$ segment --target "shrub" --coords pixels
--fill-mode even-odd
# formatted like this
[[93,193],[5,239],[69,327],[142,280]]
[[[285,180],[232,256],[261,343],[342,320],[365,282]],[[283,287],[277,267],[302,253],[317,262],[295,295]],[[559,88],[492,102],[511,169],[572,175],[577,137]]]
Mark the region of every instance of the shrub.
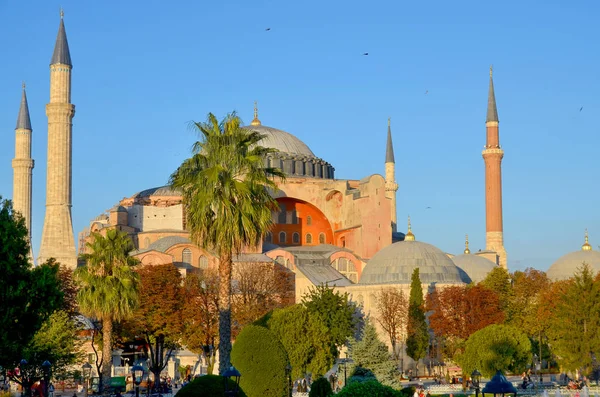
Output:
[[348,383],[373,381],[377,381],[375,374],[369,369],[358,366],[356,366],[353,371],[348,381]]
[[289,361],[285,349],[273,333],[266,328],[254,325],[248,325],[242,329],[233,346],[231,356],[232,363],[241,374],[240,384],[248,397],[280,397],[286,394],[288,383],[286,372],[286,367]]
[[312,383],[310,392],[309,393],[309,397],[326,397],[333,396],[333,392],[329,381],[326,378],[322,377]]
[[371,381],[351,383],[342,389],[335,397],[362,397],[366,396],[371,397],[402,397],[401,393],[388,386],[384,386],[376,381],[371,380]]
[[402,388],[400,391],[401,395],[405,397],[412,397],[414,394],[416,389],[415,386],[409,386]]
[[[205,375],[194,379],[176,393],[176,397],[218,397],[225,396],[225,381],[223,377],[215,375]],[[239,397],[247,397],[243,390],[240,390]],[[229,383],[233,388],[234,380],[229,380]]]

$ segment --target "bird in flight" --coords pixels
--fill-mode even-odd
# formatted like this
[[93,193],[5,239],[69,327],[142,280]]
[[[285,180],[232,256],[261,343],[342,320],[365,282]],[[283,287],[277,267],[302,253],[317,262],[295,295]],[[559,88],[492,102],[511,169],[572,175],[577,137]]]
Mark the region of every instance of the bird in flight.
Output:
[[367,52],[362,54],[365,56],[368,56],[370,54]]
[[265,31],[269,31],[272,29],[270,28],[266,28]]
[[433,208],[429,206],[427,207],[426,208],[426,209],[430,209]]
[[583,108],[583,106],[578,110],[581,112]]
[[425,94],[428,94],[428,90],[427,91],[426,89]]

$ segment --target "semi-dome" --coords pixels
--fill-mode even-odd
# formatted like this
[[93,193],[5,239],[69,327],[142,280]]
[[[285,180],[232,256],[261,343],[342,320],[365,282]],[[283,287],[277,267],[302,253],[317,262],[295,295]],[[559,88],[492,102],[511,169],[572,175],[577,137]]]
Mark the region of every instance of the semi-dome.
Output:
[[600,272],[600,252],[592,250],[592,246],[589,244],[587,232],[586,230],[585,238],[585,242],[582,246],[581,250],[569,253],[558,259],[555,263],[551,265],[547,272],[547,276],[554,281],[567,279],[573,276],[581,266],[585,263],[589,265],[593,272]]
[[448,284],[456,284],[468,282],[463,276],[461,271],[445,253],[431,244],[417,241],[405,240],[390,245],[376,253],[366,266],[358,284],[401,284],[410,283],[413,270],[418,267],[421,282],[425,284],[435,283]]

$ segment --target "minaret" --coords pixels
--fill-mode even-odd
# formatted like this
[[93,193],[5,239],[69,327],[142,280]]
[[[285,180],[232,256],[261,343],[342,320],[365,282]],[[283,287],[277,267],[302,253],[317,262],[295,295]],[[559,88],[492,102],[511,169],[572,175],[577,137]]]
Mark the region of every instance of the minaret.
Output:
[[77,261],[71,214],[72,200],[72,121],[75,111],[75,107],[71,102],[71,74],[72,66],[63,18],[63,13],[61,9],[61,18],[55,46],[50,65],[50,101],[46,106],[46,112],[48,119],[48,145],[47,168],[46,201],[46,211],[38,263],[42,263],[49,258],[54,257],[59,263],[75,269]]
[[396,232],[397,230],[396,198],[396,193],[398,189],[398,185],[395,179],[395,162],[391,130],[391,118],[388,118],[387,142],[386,146],[385,169],[385,183],[386,197],[390,198],[391,202],[391,222],[392,232]]
[[498,255],[498,264],[507,270],[507,257],[503,242],[502,188],[501,171],[501,164],[504,152],[501,148],[499,141],[499,124],[493,84],[492,67],[490,67],[490,73],[488,103],[486,123],[487,140],[482,155],[484,159],[485,167],[486,209],[486,250],[495,251]]
[[13,208],[23,216],[28,232],[30,251],[29,255],[31,260],[33,260],[31,244],[32,182],[32,170],[34,167],[34,161],[31,157],[31,140],[32,130],[25,87],[25,83],[22,84],[22,97],[15,130],[16,137],[15,142],[15,157],[12,162],[13,172]]

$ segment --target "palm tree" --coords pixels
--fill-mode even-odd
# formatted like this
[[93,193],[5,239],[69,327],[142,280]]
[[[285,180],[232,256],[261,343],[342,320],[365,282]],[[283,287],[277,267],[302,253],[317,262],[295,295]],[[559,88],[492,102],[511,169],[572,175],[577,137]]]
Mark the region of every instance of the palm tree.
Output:
[[102,322],[102,383],[104,391],[109,386],[111,374],[112,338],[113,321],[120,321],[128,317],[138,305],[138,275],[132,268],[139,260],[129,256],[129,252],[134,248],[132,242],[127,233],[112,229],[106,232],[106,237],[97,232],[91,235],[93,240],[87,243],[90,253],[84,254],[80,257],[86,261],[86,265],[76,269],[75,276],[80,284],[77,299],[81,312],[85,315],[97,319]]
[[238,254],[246,247],[256,246],[272,223],[271,211],[278,208],[277,203],[270,193],[277,190],[275,177],[285,178],[281,170],[264,166],[265,156],[277,150],[258,146],[264,135],[242,127],[240,118],[234,113],[229,114],[221,122],[210,112],[205,123],[192,122],[191,127],[199,133],[201,140],[194,144],[191,158],[185,160],[171,176],[170,181],[171,186],[182,190],[188,228],[193,243],[215,252],[219,258],[219,374],[223,373],[230,365],[231,337],[231,280],[233,255]]

